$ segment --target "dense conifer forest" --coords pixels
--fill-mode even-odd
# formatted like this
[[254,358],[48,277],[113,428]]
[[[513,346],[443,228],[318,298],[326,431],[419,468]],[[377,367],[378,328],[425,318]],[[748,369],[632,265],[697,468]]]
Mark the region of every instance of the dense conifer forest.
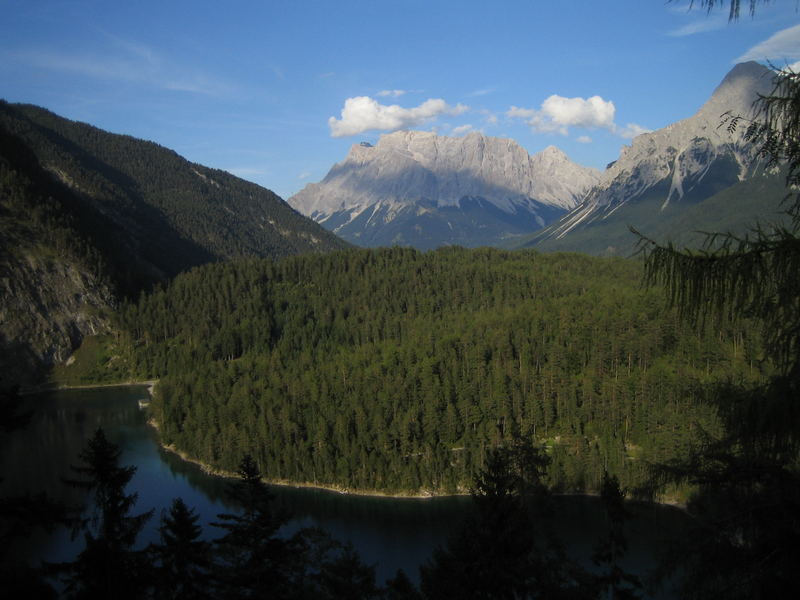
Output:
[[214,467],[232,471],[244,453],[251,453],[268,479],[360,490],[413,493],[445,493],[467,490],[489,450],[520,436],[547,447],[551,461],[547,484],[559,491],[599,490],[605,468],[629,488],[645,481],[648,464],[685,455],[700,431],[715,431],[715,412],[697,401],[708,383],[759,379],[763,369],[757,332],[743,323],[696,331],[667,307],[661,289],[642,290],[639,262],[577,255],[448,248],[428,253],[396,248],[350,251],[272,261],[254,260],[199,267],[123,309],[121,319],[134,376],[160,379],[151,411],[165,442]]

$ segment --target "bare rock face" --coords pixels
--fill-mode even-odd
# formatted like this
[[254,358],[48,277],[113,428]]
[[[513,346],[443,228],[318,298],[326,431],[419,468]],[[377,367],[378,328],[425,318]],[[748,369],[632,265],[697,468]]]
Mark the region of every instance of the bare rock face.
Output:
[[496,242],[507,236],[535,230],[576,205],[599,177],[599,171],[573,164],[563,152],[552,146],[533,156],[511,139],[487,137],[475,132],[460,138],[439,136],[431,132],[399,131],[381,137],[377,145],[359,144],[353,146],[346,159],[332,168],[322,182],[309,185],[287,201],[291,206],[350,241],[369,246],[396,243],[405,243],[424,248],[447,244],[475,245]]
[[4,385],[12,383],[29,383],[37,380],[45,368],[65,361],[80,344],[84,337],[109,331],[109,315],[114,302],[111,291],[91,274],[73,262],[51,255],[26,252],[9,252],[0,263],[0,346],[2,353],[0,360]]
[[722,123],[725,115],[752,116],[753,102],[761,95],[772,92],[774,72],[754,61],[735,66],[722,81],[711,97],[695,115],[653,132],[642,134],[633,139],[631,145],[623,147],[619,159],[610,165],[582,203],[550,229],[549,238],[561,239],[577,228],[582,228],[606,218],[623,205],[650,196],[658,196],[658,204],[663,212],[671,203],[701,201],[711,193],[724,189],[747,177],[758,158],[756,148],[742,139],[747,125],[729,131]]

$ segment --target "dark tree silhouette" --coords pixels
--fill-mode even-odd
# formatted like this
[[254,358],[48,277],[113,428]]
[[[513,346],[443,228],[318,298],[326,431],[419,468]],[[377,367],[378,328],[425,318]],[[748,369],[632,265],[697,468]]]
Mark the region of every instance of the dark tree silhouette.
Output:
[[[55,597],[56,593],[45,580],[42,570],[30,566],[15,556],[13,543],[30,535],[34,530],[39,528],[49,531],[67,522],[67,513],[64,505],[52,499],[44,493],[9,496],[0,497],[0,588],[11,597],[33,597],[46,598]],[[22,401],[18,386],[7,387],[0,385],[0,434],[6,434],[25,427],[30,420],[31,412],[22,410]],[[0,473],[0,482],[4,479]]]
[[503,599],[544,598],[591,598],[594,590],[588,574],[568,559],[549,531],[547,515],[549,507],[547,493],[542,481],[548,460],[542,450],[517,440],[512,446],[492,449],[487,453],[486,466],[477,477],[473,491],[474,513],[451,538],[445,548],[437,548],[429,562],[421,567],[422,591],[426,598]]
[[[708,325],[722,319],[753,319],[762,326],[765,343],[763,361],[773,375],[765,382],[754,386],[732,381],[716,387],[709,395],[709,403],[717,409],[723,428],[718,435],[708,434],[687,460],[673,460],[656,468],[656,483],[688,482],[697,489],[688,506],[697,517],[697,528],[691,540],[677,550],[670,565],[679,566],[684,575],[683,598],[755,598],[796,597],[800,592],[797,570],[800,558],[800,351],[800,198],[795,187],[800,180],[800,77],[789,69],[776,73],[774,92],[756,102],[756,117],[748,126],[746,137],[756,144],[771,165],[786,165],[788,213],[792,216],[792,227],[773,230],[757,227],[744,239],[720,234],[709,236],[709,251],[689,252],[643,240],[647,282],[664,284],[670,297],[688,319]],[[727,115],[727,127],[738,127],[744,123],[739,115]],[[738,17],[739,1],[731,3],[731,19]],[[709,8],[720,3],[706,0],[701,4]],[[750,0],[751,14],[759,2]]]
[[295,591],[303,566],[299,558],[303,548],[297,539],[280,537],[277,532],[288,520],[287,516],[273,509],[271,494],[261,479],[261,474],[252,456],[246,455],[241,461],[238,472],[240,479],[230,484],[228,494],[233,503],[241,508],[241,513],[218,514],[219,521],[212,524],[225,532],[221,538],[215,540],[217,557],[216,576],[220,597],[242,598],[255,597],[288,597]]
[[161,515],[160,542],[149,549],[155,564],[154,592],[156,597],[165,599],[184,600],[208,598],[212,597],[209,588],[210,572],[212,561],[211,544],[201,539],[202,529],[198,524],[199,516],[185,504],[181,497],[173,500],[170,510]]
[[66,575],[65,580],[67,595],[76,598],[137,598],[143,595],[148,583],[151,567],[143,550],[133,550],[136,540],[145,523],[151,518],[153,510],[133,516],[130,513],[137,500],[137,494],[126,494],[125,489],[136,471],[136,467],[119,465],[120,449],[107,439],[102,429],[98,428],[79,457],[83,463],[70,469],[81,478],[64,480],[70,485],[86,490],[91,493],[92,502],[88,516],[76,520],[76,531],[83,532],[86,545],[74,562],[59,566]]
[[616,476],[610,475],[605,472],[601,489],[601,497],[605,511],[608,525],[608,534],[600,540],[595,548],[593,559],[596,565],[602,569],[599,579],[601,594],[611,600],[634,600],[640,598],[641,583],[638,577],[624,571],[620,562],[627,552],[627,541],[624,531],[624,525],[632,516],[625,506],[625,491],[620,489],[619,482]]

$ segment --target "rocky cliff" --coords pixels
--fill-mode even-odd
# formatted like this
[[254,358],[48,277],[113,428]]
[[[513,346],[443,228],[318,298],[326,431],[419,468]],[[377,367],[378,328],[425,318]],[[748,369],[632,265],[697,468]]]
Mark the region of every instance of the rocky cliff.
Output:
[[[668,218],[670,214],[680,212],[677,204],[690,205],[704,201],[752,176],[758,162],[757,148],[743,139],[746,126],[730,130],[722,123],[726,115],[751,116],[754,101],[761,95],[772,91],[774,72],[754,61],[735,66],[725,77],[708,100],[695,115],[653,132],[636,136],[630,146],[624,147],[617,161],[611,164],[581,204],[545,231],[539,238],[540,244],[549,240],[564,240],[589,228],[628,218],[631,224],[639,227],[646,226],[648,221]],[[650,204],[645,215],[642,207],[625,206]],[[603,237],[603,232],[598,230],[597,237]]]
[[474,132],[464,137],[447,137],[428,132],[400,131],[382,136],[377,145],[359,144],[353,146],[345,160],[333,166],[322,182],[308,185],[289,200],[290,205],[346,239],[367,246],[401,243],[424,248],[453,243],[471,246],[497,242],[506,237],[537,229],[576,205],[585,193],[598,179],[599,173],[571,162],[563,152],[552,146],[532,156],[513,140],[489,137]]
[[76,200],[69,191],[50,179],[33,154],[19,139],[0,130],[0,386],[37,382],[49,366],[66,360],[85,336],[108,331],[109,316],[115,301],[110,280],[104,276],[105,263],[89,240],[83,237],[64,204]]

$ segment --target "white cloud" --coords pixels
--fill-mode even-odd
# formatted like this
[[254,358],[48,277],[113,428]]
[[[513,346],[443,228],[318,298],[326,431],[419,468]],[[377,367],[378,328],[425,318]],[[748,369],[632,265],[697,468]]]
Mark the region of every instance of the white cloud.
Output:
[[301,180],[305,180],[311,177],[312,173],[309,171],[304,171],[298,175],[298,179]]
[[[622,128],[614,122],[616,109],[613,102],[596,95],[586,99],[578,97],[568,98],[557,95],[551,95],[544,101],[539,109],[524,108],[513,106],[506,112],[506,117],[522,119],[537,133],[551,133],[556,132],[562,135],[568,135],[570,127],[590,129],[604,129],[627,139],[649,130],[631,122]],[[588,143],[592,139],[582,135],[577,141]]]
[[377,97],[399,97],[409,92],[405,90],[382,90],[377,93]]
[[472,130],[473,126],[470,124],[465,124],[460,126],[455,127],[451,132],[453,136],[458,136],[466,133]]
[[800,60],[800,24],[779,31],[766,40],[758,44],[750,49],[737,59],[735,62],[743,62],[752,60],[759,61],[770,61],[777,64],[775,66],[783,66],[780,63]]
[[542,111],[547,119],[560,127],[573,126],[593,128],[607,128],[613,125],[615,110],[613,102],[605,100],[599,96],[593,96],[587,99],[579,98],[567,98],[556,95],[550,95],[542,105]]
[[552,95],[544,101],[539,109],[529,109],[512,106],[506,114],[509,118],[521,118],[537,132],[557,132],[567,136],[570,126],[589,128],[604,128],[613,130],[614,126],[615,107],[612,101],[607,101],[599,96],[593,96],[587,99],[578,97],[568,98],[557,95]]
[[577,137],[576,141],[580,143],[587,144],[592,142],[592,138],[588,136],[584,135]]
[[454,116],[462,114],[470,109],[466,106],[461,104],[451,106],[441,99],[428,99],[417,107],[409,108],[404,108],[398,105],[382,105],[372,98],[365,96],[347,98],[341,113],[341,118],[329,117],[328,122],[332,137],[342,137],[356,135],[369,130],[376,130],[393,131],[415,126],[444,115]]

